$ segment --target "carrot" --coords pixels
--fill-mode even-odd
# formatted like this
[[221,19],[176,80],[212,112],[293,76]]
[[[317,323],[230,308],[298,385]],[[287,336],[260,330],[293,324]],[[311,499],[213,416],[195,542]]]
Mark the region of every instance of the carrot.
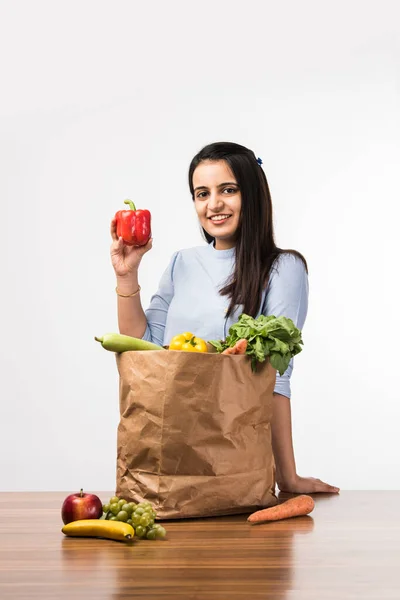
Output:
[[222,352],[222,354],[227,355],[235,355],[236,353],[236,348],[234,345],[233,347],[229,347]]
[[251,523],[260,523],[266,521],[274,521],[299,516],[306,515],[313,511],[315,504],[313,498],[307,495],[300,495],[295,497],[291,498],[284,502],[275,506],[257,511],[250,515],[247,520]]
[[236,350],[236,354],[243,354],[243,356],[246,352],[248,341],[245,339],[241,339],[237,341],[235,345]]
[[239,339],[233,347],[230,347],[226,349],[222,352],[222,354],[231,355],[244,355],[246,352],[246,350],[248,342],[246,339]]

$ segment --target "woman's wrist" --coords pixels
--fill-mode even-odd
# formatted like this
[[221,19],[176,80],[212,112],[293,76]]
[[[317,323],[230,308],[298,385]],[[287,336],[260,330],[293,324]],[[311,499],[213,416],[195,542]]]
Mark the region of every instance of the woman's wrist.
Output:
[[117,276],[116,285],[118,292],[125,295],[131,294],[135,292],[139,289],[138,276],[137,271],[131,273],[128,275],[121,276]]
[[277,469],[276,474],[276,482],[280,490],[282,486],[286,487],[291,486],[294,484],[297,478],[297,473],[295,472],[291,472],[287,474],[283,473],[280,473]]

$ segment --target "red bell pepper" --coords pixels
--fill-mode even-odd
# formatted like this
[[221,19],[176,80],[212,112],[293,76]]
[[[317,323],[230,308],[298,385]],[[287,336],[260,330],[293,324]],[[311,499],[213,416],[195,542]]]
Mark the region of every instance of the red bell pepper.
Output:
[[130,209],[118,211],[115,216],[117,227],[117,236],[122,238],[127,245],[134,246],[142,246],[146,244],[151,236],[151,213],[147,210],[137,210],[133,202],[129,200],[125,200],[124,203],[129,204]]

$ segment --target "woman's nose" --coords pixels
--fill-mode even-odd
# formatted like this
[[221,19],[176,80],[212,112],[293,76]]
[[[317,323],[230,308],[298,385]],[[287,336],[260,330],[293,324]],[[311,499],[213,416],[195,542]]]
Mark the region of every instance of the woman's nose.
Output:
[[221,197],[217,194],[213,193],[211,193],[209,197],[208,206],[210,208],[213,210],[217,210],[218,209],[223,205],[223,201]]

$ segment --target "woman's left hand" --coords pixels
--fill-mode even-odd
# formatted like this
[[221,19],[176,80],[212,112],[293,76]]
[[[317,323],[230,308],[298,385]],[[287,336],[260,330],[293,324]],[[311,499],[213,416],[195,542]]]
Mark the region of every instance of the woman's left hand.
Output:
[[339,493],[340,488],[328,484],[318,479],[310,477],[307,478],[296,475],[294,481],[287,483],[281,482],[277,482],[278,488],[282,492],[305,494],[310,493]]

